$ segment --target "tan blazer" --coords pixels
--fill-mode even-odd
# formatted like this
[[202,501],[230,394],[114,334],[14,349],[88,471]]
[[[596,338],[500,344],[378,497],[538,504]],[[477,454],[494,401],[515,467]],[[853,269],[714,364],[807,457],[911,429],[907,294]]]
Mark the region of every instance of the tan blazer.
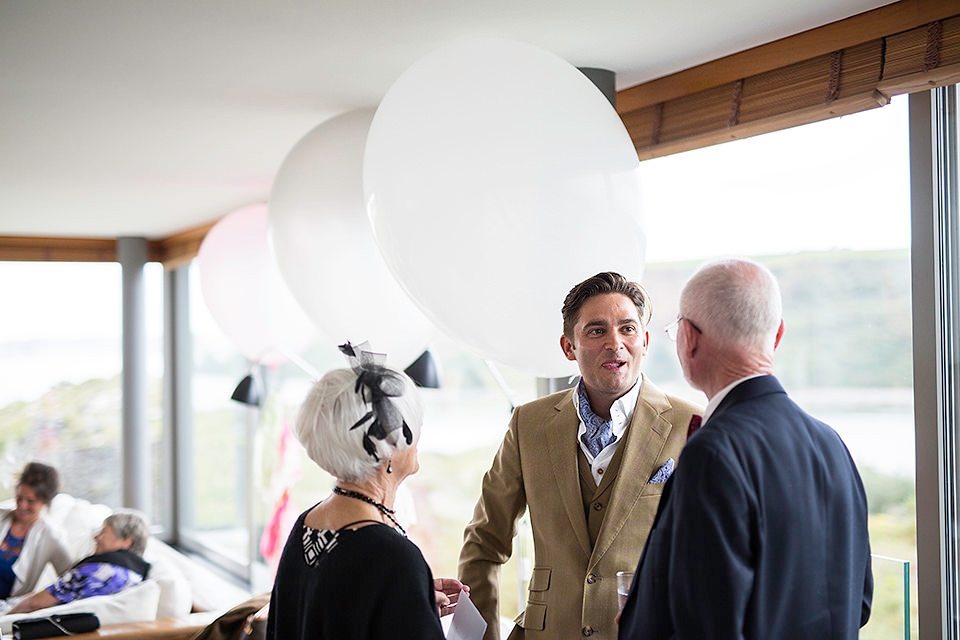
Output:
[[499,640],[499,568],[510,556],[518,519],[529,508],[535,556],[526,609],[509,638],[548,639],[554,640],[588,636],[613,640],[618,636],[615,618],[617,611],[616,571],[634,571],[653,520],[664,483],[649,482],[670,459],[676,464],[692,417],[703,413],[701,407],[664,393],[644,377],[634,414],[621,446],[625,448],[616,477],[603,477],[598,490],[614,482],[608,503],[590,506],[606,510],[595,547],[591,547],[579,475],[577,434],[580,422],[572,398],[574,390],[562,391],[516,408],[498,454],[483,480],[481,495],[466,533],[459,563],[459,579],[471,587],[471,597],[489,623],[485,640]]

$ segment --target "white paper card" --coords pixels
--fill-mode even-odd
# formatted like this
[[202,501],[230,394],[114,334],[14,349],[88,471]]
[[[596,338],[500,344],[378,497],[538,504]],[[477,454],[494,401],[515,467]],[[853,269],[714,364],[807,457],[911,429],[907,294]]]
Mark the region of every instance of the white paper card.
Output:
[[487,626],[479,611],[470,599],[466,591],[461,590],[454,611],[451,624],[447,634],[447,640],[481,640]]

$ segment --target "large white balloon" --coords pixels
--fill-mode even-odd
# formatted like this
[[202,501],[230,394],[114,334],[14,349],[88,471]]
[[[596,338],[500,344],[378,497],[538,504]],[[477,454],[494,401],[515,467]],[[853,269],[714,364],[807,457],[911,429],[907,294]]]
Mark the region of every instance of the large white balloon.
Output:
[[364,148],[374,109],[362,109],[337,116],[312,129],[290,151],[278,171],[271,192],[268,212],[271,241],[280,271],[295,297],[332,344],[368,340],[373,349],[387,354],[389,363],[401,367],[409,366],[426,348],[438,330],[412,302],[389,271],[376,245],[363,202],[362,172]]
[[364,163],[364,188],[374,233],[387,264],[416,303],[446,333],[461,340],[483,356],[539,376],[556,377],[577,371],[563,356],[559,345],[561,304],[571,286],[600,271],[614,270],[639,281],[643,272],[645,247],[635,149],[619,117],[604,96],[579,70],[554,55],[527,44],[503,40],[477,39],[450,45],[424,57],[403,73],[384,97],[370,127]]
[[256,204],[236,210],[218,221],[206,235],[198,251],[198,263],[201,292],[211,315],[224,333],[244,356],[251,360],[270,366],[279,364],[301,351],[316,335],[315,327],[294,299],[280,276],[268,244],[266,204]]

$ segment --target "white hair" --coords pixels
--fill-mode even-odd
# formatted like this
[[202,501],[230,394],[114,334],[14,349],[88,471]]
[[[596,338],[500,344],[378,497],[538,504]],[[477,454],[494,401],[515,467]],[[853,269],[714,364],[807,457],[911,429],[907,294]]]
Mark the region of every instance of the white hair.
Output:
[[770,354],[774,352],[776,336],[782,317],[782,304],[780,290],[775,277],[765,266],[748,259],[736,258],[713,261],[702,265],[687,282],[681,295],[681,308],[700,328],[733,345]]
[[128,551],[139,556],[143,556],[150,534],[150,530],[146,518],[141,512],[131,509],[118,509],[104,519],[103,525],[110,526],[116,538],[132,540]]
[[[335,477],[350,482],[362,482],[373,476],[379,466],[396,452],[409,448],[400,428],[394,431],[385,439],[369,438],[376,449],[377,460],[364,449],[363,439],[369,424],[352,429],[373,407],[355,389],[358,375],[351,369],[334,369],[314,383],[299,411],[294,430],[296,436],[312,461]],[[389,399],[399,411],[413,435],[412,444],[418,441],[423,418],[422,401],[413,381],[404,373],[388,369],[403,381],[403,394]]]

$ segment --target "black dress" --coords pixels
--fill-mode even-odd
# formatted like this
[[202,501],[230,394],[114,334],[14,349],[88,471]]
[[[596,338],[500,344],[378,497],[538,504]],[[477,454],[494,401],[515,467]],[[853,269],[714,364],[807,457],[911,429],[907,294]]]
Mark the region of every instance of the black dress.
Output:
[[298,519],[286,543],[279,563],[270,603],[267,631],[267,640],[294,640],[317,639],[358,640],[391,639],[442,640],[444,636],[437,613],[431,572],[418,548],[394,529],[380,522],[355,529],[344,528],[334,531],[313,529],[304,525],[305,511]]

